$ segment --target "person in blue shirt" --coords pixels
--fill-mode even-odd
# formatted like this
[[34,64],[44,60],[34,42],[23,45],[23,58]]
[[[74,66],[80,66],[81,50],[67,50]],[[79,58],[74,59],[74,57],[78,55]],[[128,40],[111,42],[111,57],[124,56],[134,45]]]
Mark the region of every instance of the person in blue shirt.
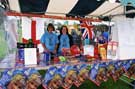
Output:
[[109,33],[106,28],[105,30],[102,34],[102,35],[104,38],[107,43],[109,39]]
[[58,51],[58,53],[62,53],[62,49],[64,48],[68,48],[67,49],[71,47],[73,45],[72,36],[68,33],[68,29],[67,26],[63,25],[60,30],[60,35],[58,36],[59,42],[58,48],[59,46]]
[[55,29],[53,25],[54,24],[49,23],[47,27],[47,31],[43,34],[40,40],[41,43],[44,49],[44,52],[55,54],[57,53],[57,51],[58,43],[59,43],[57,35],[52,32],[55,30]]

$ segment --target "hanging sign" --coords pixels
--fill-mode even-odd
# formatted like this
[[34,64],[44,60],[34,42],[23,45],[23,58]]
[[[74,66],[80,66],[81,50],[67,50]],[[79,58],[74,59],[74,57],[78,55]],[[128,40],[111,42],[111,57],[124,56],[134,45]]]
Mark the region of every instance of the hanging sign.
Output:
[[117,42],[111,41],[113,42],[109,42],[107,48],[107,59],[118,59],[116,58],[117,56],[118,46],[118,42]]

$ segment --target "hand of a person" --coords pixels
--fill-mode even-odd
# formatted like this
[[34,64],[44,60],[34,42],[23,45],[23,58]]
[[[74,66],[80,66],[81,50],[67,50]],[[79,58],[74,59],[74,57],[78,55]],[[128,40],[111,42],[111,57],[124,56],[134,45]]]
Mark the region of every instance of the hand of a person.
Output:
[[55,50],[52,52],[55,54],[58,52]]
[[44,52],[49,53],[50,51],[48,49],[44,49]]

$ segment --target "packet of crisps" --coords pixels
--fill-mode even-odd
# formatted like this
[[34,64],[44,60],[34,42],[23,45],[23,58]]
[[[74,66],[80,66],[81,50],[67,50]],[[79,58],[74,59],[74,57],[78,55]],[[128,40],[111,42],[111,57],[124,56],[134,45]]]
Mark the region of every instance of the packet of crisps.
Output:
[[24,89],[25,87],[25,80],[26,78],[24,73],[24,69],[15,69],[17,70],[13,70],[12,77],[10,82],[7,87],[7,89]]
[[49,89],[59,89],[57,88],[61,87],[62,83],[62,77],[59,75],[57,74],[56,73],[50,82],[48,86]]
[[88,74],[89,79],[93,82],[98,86],[100,86],[100,82],[98,81],[96,81],[96,77],[98,73],[99,65],[99,63],[94,63],[96,64],[92,64],[91,69]]
[[107,68],[107,76],[108,78],[113,76],[115,72],[115,68],[112,61],[110,62],[109,63],[109,64]]
[[9,82],[11,81],[12,77],[12,71],[7,69],[5,70],[1,73],[0,84],[0,89],[8,89],[6,88]]
[[118,61],[114,62],[115,71],[113,77],[114,81],[117,81],[122,75],[123,73],[124,75],[124,70],[122,65],[122,61]]
[[128,70],[127,74],[129,78],[135,75],[135,63],[132,63],[129,69]]
[[66,66],[66,75],[64,79],[64,82],[62,87],[65,89],[70,89],[73,84],[76,79],[77,81],[77,76],[74,66],[70,65]]
[[80,64],[82,65],[78,65],[76,66],[77,70],[77,79],[74,83],[78,88],[88,77],[88,65],[86,64]]
[[96,77],[96,81],[100,84],[103,82],[106,82],[108,80],[107,75],[107,68],[106,70],[107,67],[106,62],[103,62],[99,64],[98,72]]
[[43,84],[42,85],[45,89],[49,89],[48,84],[49,86],[50,81],[52,80],[55,75],[57,68],[53,66],[49,68],[46,73],[44,77]]
[[125,72],[127,72],[128,68],[129,70],[130,64],[130,60],[124,60],[122,65]]
[[29,68],[29,69],[25,71],[25,73],[27,77],[26,85],[26,89],[37,89],[41,84],[41,76],[38,71],[39,70],[37,70],[34,68]]
[[50,82],[48,86],[49,88],[54,89],[58,89],[58,88],[63,86],[63,80],[66,75],[67,70],[66,66],[58,66],[54,76],[52,80]]

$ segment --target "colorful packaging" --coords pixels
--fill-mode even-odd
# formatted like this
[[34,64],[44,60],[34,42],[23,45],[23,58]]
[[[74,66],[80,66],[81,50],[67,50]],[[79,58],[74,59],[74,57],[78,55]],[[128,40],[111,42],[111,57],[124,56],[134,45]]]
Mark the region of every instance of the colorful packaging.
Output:
[[61,60],[57,57],[54,57],[53,62],[54,64],[58,64],[60,61]]
[[49,53],[44,53],[44,55],[43,62],[47,65],[49,65],[51,60],[51,54]]
[[122,61],[115,61],[114,63],[115,71],[113,77],[114,81],[116,81],[120,78],[119,77],[123,76],[121,75],[124,74],[124,70],[122,65]]
[[56,74],[60,75],[62,78],[66,78],[65,77],[67,73],[67,68],[69,67],[65,66],[61,66],[57,68]]
[[129,62],[133,60],[126,60],[124,61],[123,62],[123,67],[125,72],[127,73],[127,71],[130,67],[131,66],[131,62]]
[[78,65],[76,66],[77,70],[77,79],[74,83],[78,88],[88,77],[88,70],[87,66],[88,68],[87,64],[80,64],[82,65]]
[[63,63],[67,61],[65,57],[63,56],[59,56],[60,62]]
[[[55,72],[52,78],[53,79],[50,79],[48,84],[46,88],[49,89],[59,89],[57,88],[62,87],[63,84],[63,80],[66,75],[66,71],[65,66],[61,66],[57,68],[56,67],[56,71],[55,68],[54,68],[50,70],[55,70]],[[53,74],[53,73],[52,72],[52,74]]]
[[106,48],[104,44],[99,44],[99,51],[98,51],[102,60],[105,61],[107,60],[107,52]]
[[11,70],[7,70],[9,69],[5,70],[0,74],[2,75],[0,79],[0,88],[3,89],[7,89],[7,86],[9,82],[10,82],[12,78],[12,74]]
[[19,69],[17,70],[13,70],[12,78],[10,82],[7,87],[7,89],[17,89],[21,88],[21,89],[25,88],[25,82],[26,84],[25,80],[26,78],[24,74],[24,69]]
[[66,68],[67,72],[65,73],[67,73],[64,79],[64,82],[62,87],[65,89],[70,89],[72,85],[74,82],[75,80],[76,82],[77,78],[76,72],[74,68],[74,66],[68,65],[70,66],[66,66]]
[[78,46],[76,45],[72,45],[74,46],[71,46],[70,50],[72,55],[74,56],[78,56],[82,53],[81,52]]
[[135,63],[132,63],[129,69],[128,70],[127,74],[129,78],[135,75]]
[[[34,68],[31,68],[29,69],[25,72],[27,76],[26,89],[37,89],[41,85],[41,77],[38,71],[35,69]],[[26,72],[27,72],[27,73]]]
[[46,89],[48,89],[48,86],[50,82],[53,78],[55,75],[57,68],[53,66],[54,67],[50,67],[47,71],[44,78],[43,83],[43,87]]
[[88,75],[89,79],[93,82],[98,86],[101,84],[97,81],[96,82],[96,77],[98,73],[99,65],[97,62],[96,64],[92,64],[91,70],[89,71]]
[[115,68],[112,61],[110,62],[109,63],[109,64],[107,68],[107,77],[112,77],[113,76],[115,72]]
[[24,49],[18,49],[18,56],[16,62],[16,66],[20,66],[24,65]]
[[50,82],[48,86],[49,89],[58,89],[60,86],[61,88],[62,80],[61,76],[56,74],[52,80]]
[[105,62],[101,63],[100,62],[98,72],[96,77],[96,81],[100,84],[103,82],[106,82],[107,80],[107,69],[106,68],[107,66]]

